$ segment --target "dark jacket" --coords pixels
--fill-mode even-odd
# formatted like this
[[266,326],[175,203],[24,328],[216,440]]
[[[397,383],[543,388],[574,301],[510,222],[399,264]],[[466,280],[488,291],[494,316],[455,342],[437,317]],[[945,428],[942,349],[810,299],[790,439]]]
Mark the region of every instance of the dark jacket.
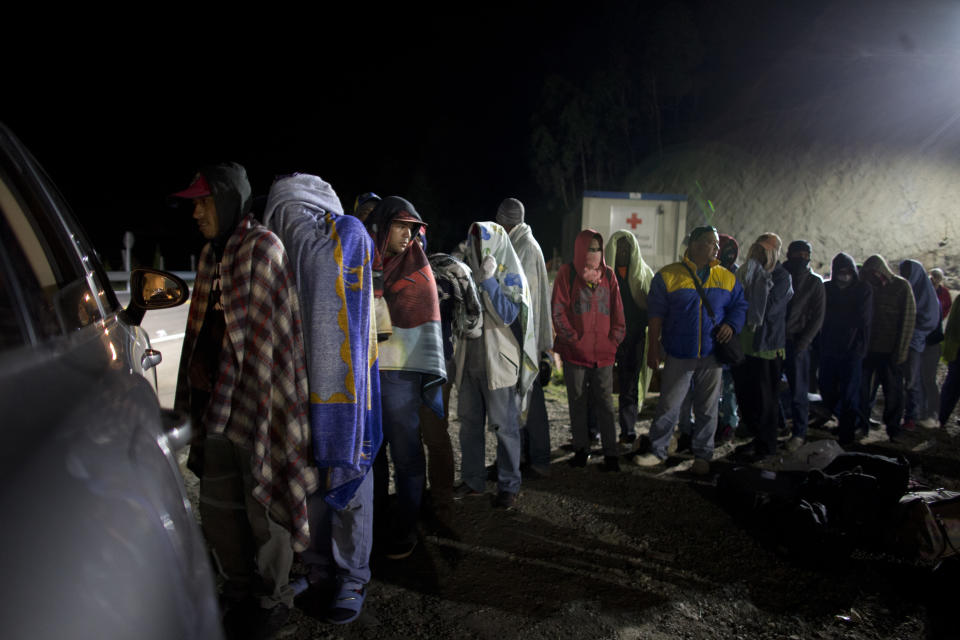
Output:
[[787,260],[783,265],[791,275],[794,294],[787,307],[786,332],[787,340],[793,344],[797,351],[807,350],[822,326],[825,312],[825,293],[823,280],[818,274],[814,273],[804,261]]
[[[823,357],[866,356],[869,343],[873,310],[873,290],[871,286],[859,279],[853,258],[841,251],[833,260],[830,280],[824,284],[825,311],[820,338],[820,349]],[[853,281],[844,287],[836,276],[840,270],[849,270],[853,275]]]

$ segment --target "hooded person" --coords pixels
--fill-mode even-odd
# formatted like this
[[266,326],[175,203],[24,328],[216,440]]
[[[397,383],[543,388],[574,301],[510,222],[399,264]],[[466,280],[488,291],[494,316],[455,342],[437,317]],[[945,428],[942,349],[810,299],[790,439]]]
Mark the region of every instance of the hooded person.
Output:
[[904,410],[904,370],[913,336],[916,317],[916,305],[912,288],[906,279],[893,273],[882,256],[873,255],[866,259],[860,270],[860,278],[868,283],[873,289],[873,314],[867,355],[863,364],[863,375],[861,387],[861,400],[864,416],[869,420],[876,391],[882,386],[884,395],[883,421],[889,438],[895,439],[903,429],[901,423]]
[[[420,404],[425,404],[438,416],[444,415],[441,390],[446,378],[441,321],[436,283],[426,255],[416,238],[425,224],[412,203],[397,195],[382,199],[365,222],[375,245],[374,272],[381,274],[379,287],[375,280],[375,295],[382,295],[389,309],[392,331],[390,338],[379,344],[379,361],[383,434],[394,466],[397,500],[392,518],[375,518],[375,522],[389,522],[377,535],[390,535],[385,542],[385,556],[391,559],[403,559],[411,554],[417,543],[417,524],[426,478],[426,469],[418,416]],[[378,455],[375,479],[375,500],[381,513],[386,503],[389,476],[385,450]]]
[[786,357],[784,363],[789,389],[787,406],[792,419],[791,438],[787,443],[787,449],[791,451],[798,449],[806,441],[809,416],[809,380],[811,368],[811,345],[822,327],[825,310],[825,292],[822,278],[811,269],[809,265],[812,247],[808,241],[797,240],[790,243],[787,250],[787,258],[783,266],[790,275],[794,293],[787,307],[786,330]]
[[612,397],[613,368],[619,344],[623,341],[626,330],[622,300],[616,275],[606,264],[603,255],[603,238],[596,230],[584,229],[575,238],[573,263],[562,265],[556,276],[552,298],[552,313],[556,336],[554,349],[561,358],[567,391],[574,451],[570,464],[575,467],[584,467],[587,463],[589,443],[588,424],[588,409],[592,407],[596,412],[598,430],[601,436],[604,459],[601,469],[605,471],[619,471],[618,448]]
[[[916,317],[904,372],[905,398],[904,426],[905,430],[913,430],[918,420],[928,427],[936,426],[927,407],[927,395],[937,396],[935,372],[932,381],[932,388],[926,389],[924,385],[923,373],[923,362],[928,339],[936,330],[940,336],[941,310],[940,302],[935,290],[922,265],[916,260],[909,259],[901,262],[899,266],[900,275],[908,280],[914,294],[916,309]],[[934,347],[930,351],[935,352],[940,350]],[[933,361],[939,361],[938,356]]]
[[790,275],[778,261],[781,244],[780,237],[773,233],[763,233],[749,249],[747,262],[737,271],[736,278],[743,284],[744,295],[748,302],[746,325],[740,336],[745,356],[744,361],[732,369],[738,403],[743,421],[754,436],[754,441],[736,449],[738,456],[753,462],[776,453],[779,416],[778,390],[786,346],[785,324],[788,304],[794,293]]
[[269,191],[263,222],[281,238],[294,268],[301,304],[306,355],[313,462],[320,471],[321,485],[307,500],[312,542],[302,555],[311,592],[319,598],[332,591],[333,602],[317,602],[325,618],[332,623],[348,623],[360,614],[370,576],[369,560],[373,525],[373,482],[372,465],[382,439],[379,376],[371,267],[374,244],[359,219],[344,215],[339,198],[331,186],[316,175],[297,174],[277,179]]
[[718,259],[720,264],[735,274],[739,266],[737,262],[739,254],[739,245],[734,237],[726,234],[719,234],[719,248]]
[[646,365],[647,297],[654,275],[652,268],[643,260],[639,244],[634,234],[625,230],[618,230],[612,234],[606,245],[606,261],[614,267],[625,318],[625,335],[618,347],[615,361],[619,395],[618,412],[621,444],[631,444],[636,441],[636,422],[648,388],[652,372]]
[[[204,534],[226,578],[223,590],[226,626],[251,626],[265,633],[285,623],[294,599],[289,577],[294,551],[303,551],[311,543],[306,498],[318,488],[318,473],[310,461],[310,431],[307,413],[307,382],[299,300],[293,273],[280,239],[250,216],[250,188],[244,168],[234,162],[201,168],[190,186],[173,196],[192,200],[199,229],[208,241],[200,255],[181,356],[174,406],[189,413],[200,434],[191,449],[188,467],[201,477],[200,512]],[[250,597],[258,598],[259,614],[252,622],[248,618]]]
[[863,362],[869,346],[874,306],[873,301],[874,289],[859,277],[854,259],[841,251],[832,260],[830,279],[824,285],[824,317],[819,338],[820,360],[818,383],[824,404],[838,420],[840,445],[852,444],[857,430],[865,427],[867,420],[860,397]]
[[529,286],[530,309],[530,320],[539,357],[540,374],[531,385],[524,403],[527,408],[525,421],[522,427],[524,446],[528,465],[527,474],[533,477],[543,477],[549,473],[550,455],[550,432],[542,386],[549,380],[552,358],[550,354],[553,344],[553,330],[550,309],[550,284],[541,247],[533,236],[532,228],[524,221],[525,207],[517,198],[506,198],[499,205],[496,220],[506,231],[523,269]]
[[497,494],[493,505],[507,509],[513,508],[521,483],[520,463],[521,443],[519,421],[522,402],[539,372],[528,282],[521,264],[505,230],[496,222],[473,222],[464,245],[464,261],[470,268],[479,293],[483,314],[481,337],[464,335],[456,346],[458,401],[458,416],[461,422],[460,439],[462,458],[461,483],[454,492],[457,498],[483,495],[487,473],[485,469],[485,423],[497,436]]

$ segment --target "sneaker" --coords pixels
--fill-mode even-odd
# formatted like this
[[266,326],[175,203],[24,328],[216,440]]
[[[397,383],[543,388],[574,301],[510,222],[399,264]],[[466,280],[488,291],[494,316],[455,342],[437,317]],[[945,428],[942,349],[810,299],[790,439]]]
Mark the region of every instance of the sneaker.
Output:
[[588,456],[587,451],[582,449],[577,451],[573,457],[567,463],[572,467],[585,467],[587,463]]
[[935,429],[939,427],[939,422],[936,418],[930,417],[917,421],[917,424],[922,427],[928,429]]
[[631,434],[624,434],[620,435],[619,440],[620,444],[628,445],[632,445],[636,441],[637,437],[635,433]]
[[912,419],[908,419],[903,422],[902,426],[902,430],[907,431],[911,431],[909,432],[915,431],[916,427],[915,421]]
[[648,454],[638,455],[633,457],[632,461],[635,465],[643,467],[654,467],[663,464],[665,461],[654,454],[650,453]]
[[707,460],[700,458],[696,458],[690,470],[693,474],[698,475],[708,475],[710,472],[710,464]]
[[794,452],[798,450],[805,443],[805,439],[798,436],[793,436],[786,442],[785,447],[788,452]]
[[465,483],[462,483],[454,489],[454,500],[460,500],[466,497],[476,497],[484,495],[484,493],[473,489]]
[[501,508],[507,510],[512,510],[515,505],[517,494],[505,491],[499,491],[494,501],[493,506],[496,508]]
[[410,541],[396,540],[389,543],[385,553],[385,557],[392,560],[401,560],[411,556],[417,545],[417,539],[415,538]]
[[617,456],[604,456],[604,462],[599,466],[599,470],[603,472],[620,472],[621,470]]

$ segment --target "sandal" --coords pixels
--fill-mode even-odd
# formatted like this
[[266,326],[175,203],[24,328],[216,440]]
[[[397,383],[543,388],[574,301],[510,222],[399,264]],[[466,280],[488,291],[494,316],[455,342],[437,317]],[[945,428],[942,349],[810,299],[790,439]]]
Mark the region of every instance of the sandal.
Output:
[[365,598],[366,591],[363,585],[356,589],[356,585],[342,585],[335,599],[326,614],[325,618],[327,622],[335,624],[346,624],[352,622],[360,615]]

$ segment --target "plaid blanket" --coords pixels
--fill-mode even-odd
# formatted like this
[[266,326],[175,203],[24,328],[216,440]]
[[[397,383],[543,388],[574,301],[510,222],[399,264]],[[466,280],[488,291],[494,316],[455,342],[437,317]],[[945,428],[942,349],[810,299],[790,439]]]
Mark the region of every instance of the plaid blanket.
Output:
[[[310,434],[307,416],[307,381],[299,304],[294,279],[280,239],[249,216],[242,220],[226,243],[221,264],[221,295],[226,327],[216,380],[203,421],[207,432],[225,434],[232,442],[252,449],[251,469],[257,484],[252,494],[269,509],[273,518],[291,529],[293,550],[302,552],[310,543],[306,497],[318,487],[317,471],[310,463]],[[186,330],[177,385],[177,407],[189,406],[188,372],[207,310],[207,304],[217,265],[212,245],[208,243],[201,254]]]

